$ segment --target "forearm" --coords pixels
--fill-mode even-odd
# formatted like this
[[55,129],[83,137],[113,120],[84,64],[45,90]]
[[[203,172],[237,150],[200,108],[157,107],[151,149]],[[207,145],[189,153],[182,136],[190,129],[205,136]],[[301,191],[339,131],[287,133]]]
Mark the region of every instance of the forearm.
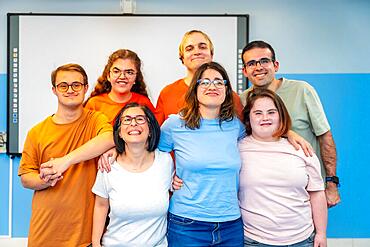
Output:
[[50,187],[50,184],[46,182],[45,182],[40,178],[38,173],[28,173],[21,175],[21,182],[23,186],[23,187],[34,190],[42,190],[47,188]]
[[103,234],[105,224],[108,211],[109,205],[108,199],[103,198],[98,196],[96,196],[95,204],[94,206],[93,223],[92,238],[92,242],[93,246],[100,246],[100,241]]
[[318,137],[320,148],[321,156],[326,173],[326,176],[335,176],[336,174],[336,159],[337,161],[336,154],[336,149],[335,145],[331,131],[329,131],[324,134]]
[[316,234],[319,234],[326,237],[327,219],[327,205],[326,201],[325,192],[323,191],[316,191],[312,192],[309,192],[313,220],[316,232]]
[[113,147],[114,147],[113,133],[111,132],[105,132],[95,137],[87,142],[83,145],[66,155],[65,158],[67,162],[68,167],[73,164],[74,164],[94,158],[102,154],[106,151]]

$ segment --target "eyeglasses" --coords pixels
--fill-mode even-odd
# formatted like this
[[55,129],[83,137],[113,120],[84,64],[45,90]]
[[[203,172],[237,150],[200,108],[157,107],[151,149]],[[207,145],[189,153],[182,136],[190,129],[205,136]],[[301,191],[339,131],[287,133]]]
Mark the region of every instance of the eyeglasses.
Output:
[[147,119],[145,115],[140,115],[132,116],[126,115],[121,118],[121,124],[124,125],[130,125],[132,122],[134,118],[136,123],[138,125],[142,125],[146,123],[147,121]]
[[64,93],[68,91],[70,86],[74,92],[78,92],[82,90],[85,85],[87,85],[87,83],[76,82],[72,82],[72,84],[69,84],[65,82],[62,82],[57,85],[56,86],[57,90],[60,92]]
[[260,58],[262,59],[255,61],[257,60],[252,60],[247,62],[246,64],[245,62],[245,67],[249,69],[253,69],[256,68],[257,64],[259,63],[261,67],[266,67],[272,62],[273,62],[275,61],[269,58]]
[[204,89],[210,87],[211,83],[212,84],[218,89],[222,89],[225,88],[227,81],[228,80],[218,79],[211,80],[207,79],[199,79],[197,82],[199,86],[200,87]]
[[133,78],[136,74],[136,72],[134,70],[130,69],[125,70],[121,70],[117,68],[113,68],[110,72],[113,78],[116,79],[120,77],[122,74],[125,77],[129,78]]

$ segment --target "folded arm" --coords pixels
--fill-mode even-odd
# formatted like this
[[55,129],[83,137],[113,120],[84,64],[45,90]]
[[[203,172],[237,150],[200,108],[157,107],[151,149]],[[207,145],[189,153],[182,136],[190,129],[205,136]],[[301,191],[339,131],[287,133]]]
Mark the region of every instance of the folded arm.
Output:
[[[48,179],[53,179],[60,176],[66,170],[72,165],[84,161],[89,160],[96,157],[100,155],[114,146],[113,133],[109,131],[98,135],[81,146],[63,157],[54,159],[42,164],[40,170],[40,178],[44,179],[48,182]],[[51,175],[52,172],[56,175]]]
[[59,176],[46,182],[40,178],[39,174],[37,173],[29,172],[31,173],[28,173],[21,175],[21,182],[23,186],[23,187],[28,188],[34,190],[42,190],[55,185],[57,181],[61,180],[64,177],[60,176]]

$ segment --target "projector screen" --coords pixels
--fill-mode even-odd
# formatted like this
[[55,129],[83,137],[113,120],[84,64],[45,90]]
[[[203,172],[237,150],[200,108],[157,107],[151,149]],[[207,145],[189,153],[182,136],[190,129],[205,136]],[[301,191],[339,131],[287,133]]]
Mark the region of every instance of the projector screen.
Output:
[[51,72],[59,66],[68,63],[79,63],[86,71],[89,78],[89,91],[86,96],[87,98],[103,70],[109,55],[119,49],[129,49],[137,53],[143,64],[142,69],[145,81],[148,88],[149,97],[154,105],[162,88],[178,79],[185,77],[186,69],[178,58],[178,47],[185,32],[194,29],[203,31],[209,35],[214,45],[214,61],[218,62],[224,66],[228,73],[234,90],[240,93],[245,87],[245,80],[242,75],[242,62],[240,58],[241,51],[248,41],[248,15],[98,15],[54,14],[10,14],[8,16],[8,134],[7,153],[17,155],[21,153],[27,133],[34,125],[56,112],[57,108],[57,97],[52,93],[50,76]]

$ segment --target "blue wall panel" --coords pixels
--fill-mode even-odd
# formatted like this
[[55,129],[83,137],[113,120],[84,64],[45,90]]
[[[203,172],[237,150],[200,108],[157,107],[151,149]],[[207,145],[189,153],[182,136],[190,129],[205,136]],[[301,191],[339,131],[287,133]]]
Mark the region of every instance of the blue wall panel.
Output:
[[338,157],[337,172],[341,182],[340,193],[343,201],[336,207],[329,209],[328,237],[341,238],[370,238],[370,221],[368,211],[370,197],[367,188],[370,175],[370,158],[368,154],[368,142],[370,139],[370,132],[368,127],[370,110],[370,97],[367,95],[370,88],[370,74],[284,74],[286,78],[306,80],[315,87],[320,97],[331,126],[337,149]]
[[9,180],[9,163],[8,158],[9,157],[4,154],[0,154],[0,165],[1,169],[0,178],[0,235],[8,235],[8,208],[9,210],[8,203]]
[[31,204],[32,200],[33,190],[23,188],[19,178],[17,174],[19,165],[20,157],[13,158],[13,206],[12,233],[12,237],[27,237],[28,233],[31,213]]

